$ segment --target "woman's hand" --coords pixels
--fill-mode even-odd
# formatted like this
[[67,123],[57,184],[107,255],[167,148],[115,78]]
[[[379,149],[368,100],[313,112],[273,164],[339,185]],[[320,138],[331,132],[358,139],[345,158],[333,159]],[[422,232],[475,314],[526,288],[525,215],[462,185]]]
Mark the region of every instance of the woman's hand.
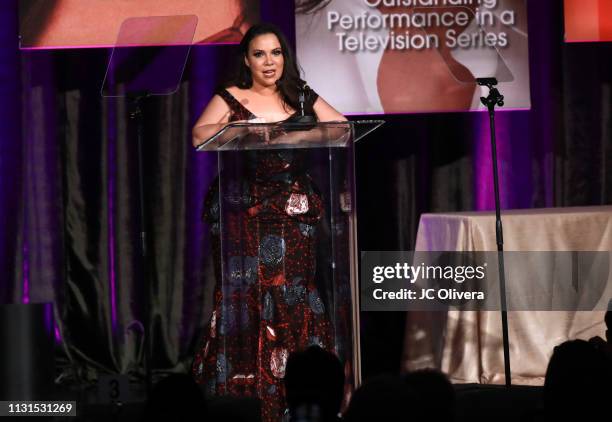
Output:
[[296,146],[300,144],[308,144],[313,147],[316,144],[322,146],[328,145],[329,142],[338,143],[346,142],[350,134],[350,127],[347,123],[342,125],[320,125],[310,129],[286,131],[280,124],[277,129],[270,132],[270,139],[268,143],[274,145],[279,145]]
[[[195,148],[212,137],[224,128],[230,124],[240,124],[265,123],[265,119],[257,118],[248,120],[228,121],[228,113],[224,113],[223,109],[216,110],[217,104],[214,104],[216,96],[215,96],[194,127],[192,131],[192,142]],[[261,134],[261,127],[245,127],[245,131]],[[221,115],[218,123],[209,123],[217,115]],[[210,108],[212,104],[212,110]]]

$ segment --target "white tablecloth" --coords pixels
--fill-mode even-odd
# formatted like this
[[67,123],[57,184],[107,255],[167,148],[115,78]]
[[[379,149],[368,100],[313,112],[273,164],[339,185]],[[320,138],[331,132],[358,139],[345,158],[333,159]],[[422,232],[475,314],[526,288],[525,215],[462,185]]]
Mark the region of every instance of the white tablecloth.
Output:
[[[501,327],[501,316],[499,312],[451,311],[447,313],[436,312],[408,312],[403,359],[403,367],[407,370],[434,366],[448,374],[453,382],[501,384],[505,383]],[[502,212],[504,235],[504,250],[510,251],[612,251],[612,206],[592,207],[515,210]],[[543,385],[546,367],[554,346],[566,340],[578,338],[587,339],[596,335],[605,336],[604,312],[514,311],[508,312],[512,382],[516,384]],[[494,212],[464,212],[454,213],[422,214],[415,249],[419,251],[496,251]]]

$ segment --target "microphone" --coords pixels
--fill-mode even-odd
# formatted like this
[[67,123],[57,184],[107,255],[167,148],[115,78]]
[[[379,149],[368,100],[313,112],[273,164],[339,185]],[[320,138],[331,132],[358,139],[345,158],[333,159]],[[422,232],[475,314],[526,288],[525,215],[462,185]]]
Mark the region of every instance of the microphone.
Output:
[[306,123],[311,124],[316,123],[315,117],[311,115],[307,115],[305,111],[306,91],[310,88],[306,85],[304,85],[303,88],[299,89],[298,94],[298,101],[299,109],[298,113],[288,120],[288,122],[293,123]]
[[305,105],[305,95],[303,90],[301,90],[299,91],[298,100],[300,108],[300,114],[301,116],[305,116],[305,109],[304,111]]

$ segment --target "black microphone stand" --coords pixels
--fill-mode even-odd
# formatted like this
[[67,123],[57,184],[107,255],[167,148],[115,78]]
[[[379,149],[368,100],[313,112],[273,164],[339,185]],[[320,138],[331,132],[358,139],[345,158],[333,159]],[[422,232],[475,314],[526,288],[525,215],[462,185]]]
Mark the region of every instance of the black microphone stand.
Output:
[[485,86],[489,89],[489,96],[480,98],[483,105],[487,106],[490,122],[490,133],[494,187],[496,219],[496,238],[498,258],[502,328],[505,380],[506,387],[511,387],[510,357],[506,295],[504,259],[503,250],[503,230],[501,218],[499,188],[496,142],[495,119],[495,106],[504,106],[504,98],[495,86],[499,83],[496,78],[476,78],[478,85]]
[[143,149],[144,127],[144,119],[142,107],[143,101],[151,95],[147,92],[137,92],[127,96],[130,106],[129,119],[135,122],[137,131],[138,184],[139,196],[140,238],[141,266],[142,278],[146,296],[144,302],[144,341],[145,355],[144,359],[145,379],[147,391],[147,397],[150,396],[152,388],[152,337],[151,296],[149,278],[149,259],[147,245],[147,234],[145,217],[144,170],[144,154]]

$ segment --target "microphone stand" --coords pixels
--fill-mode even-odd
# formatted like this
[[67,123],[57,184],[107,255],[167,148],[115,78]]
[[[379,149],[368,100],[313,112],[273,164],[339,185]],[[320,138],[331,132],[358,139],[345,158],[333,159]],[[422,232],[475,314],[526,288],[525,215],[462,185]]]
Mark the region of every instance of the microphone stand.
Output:
[[147,391],[149,397],[152,389],[152,331],[151,303],[149,277],[149,259],[147,247],[147,234],[145,217],[144,186],[144,156],[143,149],[144,127],[144,118],[142,108],[143,101],[150,96],[150,92],[138,92],[128,95],[130,105],[129,118],[136,123],[137,135],[138,184],[139,198],[140,236],[141,268],[144,287],[146,295],[144,302],[144,339],[145,355],[144,359],[145,379]]
[[499,188],[496,142],[495,119],[495,106],[504,106],[504,98],[495,86],[499,83],[496,78],[476,78],[478,85],[485,86],[489,89],[489,96],[480,98],[482,104],[486,106],[489,114],[492,161],[494,185],[496,220],[496,244],[497,242],[500,294],[503,348],[505,379],[505,387],[511,387],[511,381],[509,342],[506,296],[505,275],[503,247],[503,230],[501,218]]

